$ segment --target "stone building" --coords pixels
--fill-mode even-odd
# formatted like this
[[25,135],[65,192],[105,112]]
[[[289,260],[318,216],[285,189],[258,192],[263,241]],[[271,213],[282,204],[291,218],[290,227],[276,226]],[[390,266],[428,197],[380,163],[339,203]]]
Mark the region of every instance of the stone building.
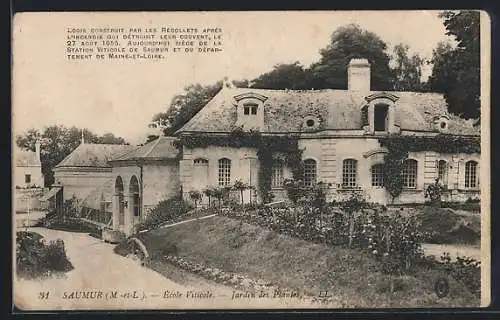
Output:
[[15,165],[13,169],[13,185],[15,189],[14,198],[15,210],[18,212],[26,212],[30,210],[34,210],[39,209],[40,205],[39,198],[40,194],[43,194],[44,178],[42,171],[40,156],[40,143],[36,141],[35,148],[35,152],[27,150],[23,150],[19,148],[15,147],[13,153],[14,161]]
[[133,227],[144,219],[151,208],[161,201],[180,195],[181,189],[179,178],[179,150],[174,146],[175,137],[160,137],[132,151],[113,158],[108,162],[112,167],[112,187],[113,225],[115,230],[119,230],[129,234],[133,232]]
[[15,160],[14,179],[14,186],[17,188],[23,188],[35,186],[40,187],[44,187],[44,177],[42,173],[42,169],[40,157],[40,143],[36,141],[35,148],[35,152],[27,150],[22,150],[18,148],[15,148],[14,153]]
[[129,151],[136,149],[138,147],[127,145],[105,144],[99,144],[85,143],[83,140],[81,144],[58,164],[53,168],[55,184],[54,188],[62,188],[63,200],[68,200],[74,196],[80,199],[85,199],[94,189],[99,188],[113,178],[112,165],[108,162],[111,158],[119,156]]
[[[310,185],[320,181],[328,185],[327,194],[330,199],[340,199],[356,190],[362,190],[372,202],[386,203],[391,200],[383,185],[382,163],[387,150],[380,145],[379,139],[393,135],[406,136],[434,137],[441,135],[479,138],[481,129],[472,122],[447,113],[447,104],[442,94],[434,93],[379,91],[370,91],[370,63],[365,59],[352,59],[348,67],[348,90],[273,90],[225,87],[176,133],[180,139],[195,135],[228,137],[235,129],[254,130],[268,136],[293,134],[299,136],[299,148],[303,149],[304,183]],[[424,189],[438,178],[447,188],[445,200],[459,201],[479,197],[479,153],[443,154],[430,151],[410,152],[403,171],[404,185],[403,191],[394,203],[425,202]],[[201,190],[207,186],[226,186],[239,180],[258,187],[259,160],[256,148],[211,146],[191,147],[183,145],[180,163],[180,180],[185,196],[191,190]],[[272,191],[277,201],[286,197],[283,187],[284,179],[291,176],[290,168],[278,161],[272,166]],[[249,195],[243,201],[249,201]]]

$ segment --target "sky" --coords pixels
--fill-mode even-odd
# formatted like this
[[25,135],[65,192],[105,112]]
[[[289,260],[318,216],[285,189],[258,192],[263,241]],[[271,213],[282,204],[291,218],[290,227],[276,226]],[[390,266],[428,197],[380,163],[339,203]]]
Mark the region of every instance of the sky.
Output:
[[[434,49],[439,41],[454,41],[445,34],[445,29],[437,11],[345,11],[303,12],[233,12],[217,13],[213,12],[141,13],[25,13],[14,16],[13,36],[13,134],[21,133],[30,128],[42,129],[46,126],[57,124],[87,128],[98,134],[109,132],[122,137],[132,144],[143,143],[151,130],[148,126],[154,114],[166,110],[173,96],[183,92],[184,87],[191,84],[212,84],[226,77],[233,79],[251,79],[271,70],[274,65],[298,61],[306,67],[320,58],[319,50],[327,46],[334,29],[354,22],[364,29],[376,33],[390,48],[399,43],[409,44],[410,53],[418,53],[421,57],[430,58]],[[223,51],[217,54],[181,54],[158,61],[71,61],[66,58],[65,41],[68,27],[143,27],[218,27],[222,29]],[[427,77],[430,73],[430,67],[423,71]]]

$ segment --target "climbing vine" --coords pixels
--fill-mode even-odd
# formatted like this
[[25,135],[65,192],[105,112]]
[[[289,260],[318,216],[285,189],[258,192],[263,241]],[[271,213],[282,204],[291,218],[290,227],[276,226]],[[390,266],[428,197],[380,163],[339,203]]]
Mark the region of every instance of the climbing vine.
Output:
[[395,135],[387,137],[379,138],[379,142],[381,146],[386,148],[388,152],[384,157],[384,186],[391,196],[393,201],[402,192],[404,185],[404,180],[402,175],[402,171],[404,166],[404,162],[408,157],[409,152],[431,151],[443,154],[449,154],[464,153],[468,154],[475,153],[480,153],[480,141],[479,137],[472,137],[454,136],[441,134],[434,137],[407,136]]
[[229,147],[239,148],[240,147],[248,147],[257,149],[257,156],[260,164],[258,173],[259,177],[259,183],[258,188],[264,202],[268,202],[272,201],[273,195],[271,194],[272,172],[275,161],[281,162],[291,168],[294,179],[300,179],[303,173],[302,160],[302,151],[298,146],[298,135],[264,135],[257,131],[245,131],[240,128],[237,128],[228,134],[222,135],[195,134],[191,135],[181,136],[176,145],[180,150],[182,145],[191,148],[205,148],[210,146]]

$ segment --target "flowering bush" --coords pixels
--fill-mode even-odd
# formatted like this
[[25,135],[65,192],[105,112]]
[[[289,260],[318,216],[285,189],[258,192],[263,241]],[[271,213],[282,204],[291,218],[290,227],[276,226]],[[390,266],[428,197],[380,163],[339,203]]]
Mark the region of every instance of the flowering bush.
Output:
[[368,250],[378,258],[382,258],[384,262],[383,271],[387,273],[394,273],[409,268],[412,261],[423,257],[423,251],[421,244],[424,236],[419,230],[419,224],[416,218],[412,216],[404,217],[398,211],[389,215],[383,215],[377,210],[369,210],[363,215],[359,217],[357,227],[357,241],[361,248]]

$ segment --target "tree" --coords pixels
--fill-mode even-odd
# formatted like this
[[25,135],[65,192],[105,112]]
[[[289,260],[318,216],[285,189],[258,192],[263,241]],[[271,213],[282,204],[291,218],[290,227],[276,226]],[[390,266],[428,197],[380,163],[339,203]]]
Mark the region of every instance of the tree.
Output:
[[440,14],[447,31],[447,35],[454,36],[458,46],[455,48],[441,44],[434,51],[432,60],[433,66],[432,74],[429,79],[429,87],[434,91],[442,92],[444,95],[448,104],[448,110],[452,113],[459,115],[465,118],[478,118],[480,115],[480,13],[477,11],[446,11]]
[[25,134],[16,135],[16,145],[22,149],[35,151],[35,144],[38,139],[40,142],[40,155],[42,167],[42,171],[45,179],[45,186],[51,186],[54,182],[54,178],[52,169],[76,148],[81,142],[82,131],[85,142],[92,143],[100,143],[121,144],[126,142],[122,137],[116,137],[112,134],[108,133],[100,137],[93,133],[87,129],[81,129],[74,127],[69,128],[58,125],[53,125],[45,128],[43,133],[36,129],[28,129]]
[[347,89],[347,68],[349,61],[353,58],[364,58],[368,59],[371,65],[371,85],[373,90],[391,90],[393,86],[394,76],[389,66],[390,57],[386,52],[387,44],[383,41],[375,33],[364,30],[355,24],[351,24],[339,28],[332,33],[330,44],[324,49],[320,50],[321,60],[310,67],[310,78],[308,81],[308,87],[318,89],[329,88],[338,89]]
[[233,186],[234,191],[235,190],[240,191],[241,204],[243,205],[244,201],[243,194],[243,192],[249,188],[249,186],[245,183],[240,180],[236,180]]
[[125,140],[121,137],[117,137],[112,133],[105,133],[103,136],[99,137],[97,137],[97,142],[95,143],[102,144],[127,144]]
[[394,53],[393,58],[394,68],[392,69],[395,76],[394,83],[394,90],[399,91],[421,91],[423,87],[421,80],[422,72],[422,68],[424,61],[417,53],[409,57],[409,46],[402,43],[395,46],[393,50]]
[[289,89],[293,90],[302,89],[306,89],[309,75],[307,71],[298,61],[291,64],[276,64],[271,71],[261,75],[252,81],[251,88],[278,89]]
[[196,190],[191,190],[193,191],[189,191],[189,195],[192,200],[193,200],[195,204],[195,208],[197,208],[197,203],[202,199],[202,195],[200,191]]

